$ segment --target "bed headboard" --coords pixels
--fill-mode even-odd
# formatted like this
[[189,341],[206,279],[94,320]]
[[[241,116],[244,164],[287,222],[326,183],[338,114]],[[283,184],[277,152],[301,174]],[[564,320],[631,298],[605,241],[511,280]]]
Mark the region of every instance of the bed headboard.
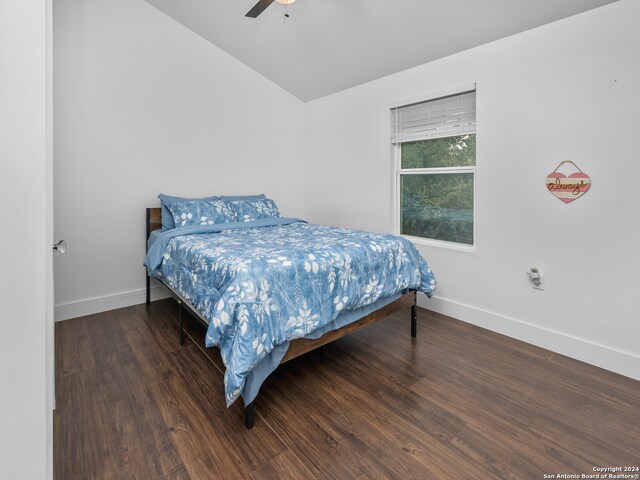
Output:
[[146,208],[146,237],[148,241],[150,235],[152,231],[163,228],[162,227],[161,208]]

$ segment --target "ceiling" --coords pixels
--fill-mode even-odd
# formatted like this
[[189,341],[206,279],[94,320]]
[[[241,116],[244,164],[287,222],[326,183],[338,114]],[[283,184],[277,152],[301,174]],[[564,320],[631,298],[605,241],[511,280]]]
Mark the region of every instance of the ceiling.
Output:
[[145,0],[305,102],[489,42],[613,2],[618,0],[319,0],[299,0],[288,6],[289,18],[284,18],[284,6],[275,2],[256,19],[243,16],[258,0]]

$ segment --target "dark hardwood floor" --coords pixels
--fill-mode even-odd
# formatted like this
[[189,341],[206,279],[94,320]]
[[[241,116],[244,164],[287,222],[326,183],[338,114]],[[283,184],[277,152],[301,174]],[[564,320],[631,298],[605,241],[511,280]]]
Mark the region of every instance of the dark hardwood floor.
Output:
[[325,347],[324,358],[315,351],[281,366],[265,383],[256,402],[256,423],[252,431],[245,430],[240,402],[227,409],[223,397],[223,381],[217,349],[202,350],[203,328],[192,319],[185,347],[178,345],[177,304],[167,299],[147,307],[142,305],[56,323],[56,388],[57,406],[54,416],[54,473],[56,479],[339,479],[543,479],[545,474],[593,474],[593,467],[632,466],[640,465],[640,382],[523,343],[425,310],[419,310],[418,338],[410,338],[409,312],[388,318]]

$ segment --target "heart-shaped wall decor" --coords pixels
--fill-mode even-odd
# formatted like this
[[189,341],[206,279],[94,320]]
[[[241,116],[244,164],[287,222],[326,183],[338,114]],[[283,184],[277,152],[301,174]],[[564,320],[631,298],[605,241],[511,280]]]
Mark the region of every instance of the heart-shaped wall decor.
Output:
[[[570,203],[583,195],[589,190],[591,183],[590,177],[579,169],[572,161],[565,161],[560,164],[556,170],[547,176],[546,183],[548,190],[555,196],[565,203]],[[557,171],[563,163],[571,163],[579,171],[567,175]]]

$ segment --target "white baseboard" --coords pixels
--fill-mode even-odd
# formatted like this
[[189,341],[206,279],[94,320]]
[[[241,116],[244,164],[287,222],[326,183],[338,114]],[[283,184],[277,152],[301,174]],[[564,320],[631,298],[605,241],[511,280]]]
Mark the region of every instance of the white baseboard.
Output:
[[[549,350],[635,379],[640,381],[640,357],[628,352],[619,351],[606,346],[538,326],[440,297],[427,298],[421,294],[418,298],[418,305],[425,308]],[[141,289],[62,304],[55,306],[55,322],[144,303],[146,299],[145,289]],[[151,297],[153,301],[170,297],[167,289],[160,285],[151,286]]]
[[[146,288],[120,293],[61,304],[55,306],[54,321],[56,322],[107,311],[139,304],[146,303]],[[169,291],[164,287],[160,285],[151,286],[151,300],[153,301],[162,299],[170,296]]]
[[418,298],[419,306],[487,329],[540,347],[640,381],[640,357],[629,352],[621,351],[583,339],[514,319],[492,312],[480,309],[451,300],[439,297],[428,299],[421,294]]

